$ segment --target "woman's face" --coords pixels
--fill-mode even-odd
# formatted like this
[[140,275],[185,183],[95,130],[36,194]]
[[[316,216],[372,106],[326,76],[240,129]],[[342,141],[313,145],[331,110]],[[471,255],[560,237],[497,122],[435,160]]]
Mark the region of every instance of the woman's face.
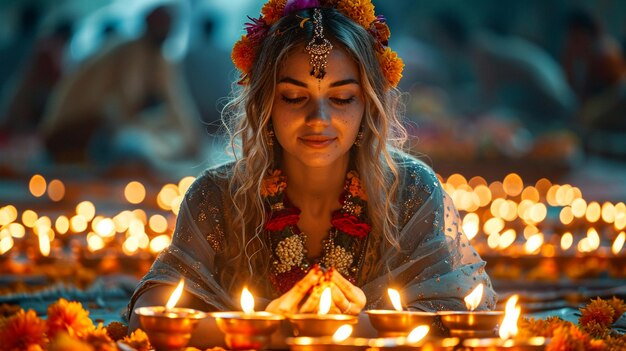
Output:
[[295,162],[307,167],[326,167],[336,165],[346,160],[357,136],[364,113],[364,98],[357,65],[341,46],[335,45],[327,57],[326,76],[320,80],[310,75],[311,67],[309,63],[310,56],[305,52],[303,46],[295,49],[286,59],[279,70],[272,114],[272,122],[276,137],[283,150],[283,162]]

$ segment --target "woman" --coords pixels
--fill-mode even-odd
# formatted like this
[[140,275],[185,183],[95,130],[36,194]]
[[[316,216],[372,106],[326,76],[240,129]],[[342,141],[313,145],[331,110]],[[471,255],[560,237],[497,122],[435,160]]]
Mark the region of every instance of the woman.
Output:
[[[366,309],[387,305],[386,288],[392,286],[399,289],[408,308],[418,310],[465,309],[463,298],[481,281],[486,288],[481,310],[495,307],[495,296],[481,260],[459,229],[459,219],[450,198],[446,196],[433,172],[422,163],[398,151],[406,136],[398,117],[399,92],[395,89],[403,64],[387,46],[389,32],[382,16],[375,17],[372,3],[363,0],[356,9],[351,1],[269,1],[262,9],[263,16],[247,26],[248,32],[235,46],[232,59],[242,72],[241,93],[224,111],[234,120],[233,149],[238,149],[236,162],[206,171],[186,193],[171,246],[161,254],[134,294],[128,308],[164,303],[181,276],[185,278],[187,305],[207,310],[240,310],[238,301],[242,287],[246,284],[256,297],[257,308],[280,313],[315,311],[322,286],[332,286],[333,312],[357,314]],[[137,326],[136,317],[131,315],[131,329]]]

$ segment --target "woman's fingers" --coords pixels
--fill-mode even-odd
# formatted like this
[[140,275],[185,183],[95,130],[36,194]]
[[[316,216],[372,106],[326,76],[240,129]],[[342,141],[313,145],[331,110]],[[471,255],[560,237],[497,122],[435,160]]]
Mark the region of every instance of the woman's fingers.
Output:
[[294,313],[298,311],[298,307],[307,294],[308,294],[312,287],[316,286],[323,273],[317,268],[313,268],[285,294],[280,298],[281,300],[277,309],[282,313]]
[[333,291],[333,299],[336,305],[346,314],[357,314],[362,310],[366,303],[366,298],[364,292],[359,288],[352,284],[339,273],[336,271],[332,271],[331,280],[337,291]]

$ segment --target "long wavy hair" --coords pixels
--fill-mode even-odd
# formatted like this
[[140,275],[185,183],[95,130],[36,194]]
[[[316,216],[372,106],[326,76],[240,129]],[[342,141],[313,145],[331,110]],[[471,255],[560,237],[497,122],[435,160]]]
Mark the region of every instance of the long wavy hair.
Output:
[[[248,84],[235,89],[232,100],[221,111],[230,137],[230,148],[236,159],[233,170],[230,186],[233,210],[233,228],[225,256],[232,260],[223,271],[222,281],[231,283],[230,288],[235,289],[237,282],[247,282],[258,289],[266,278],[270,265],[269,244],[262,234],[266,216],[264,204],[260,192],[263,178],[279,164],[282,151],[279,145],[270,146],[267,130],[270,123],[278,72],[285,58],[293,51],[309,42],[313,34],[312,21],[306,21],[302,28],[300,24],[303,18],[313,18],[313,9],[308,9],[285,16],[273,25],[262,43],[253,67],[248,77]],[[383,74],[375,52],[375,39],[362,27],[332,8],[321,8],[325,36],[348,53],[357,65],[360,73],[360,79],[365,98],[365,109],[362,123],[363,131],[361,146],[353,148],[352,157],[368,195],[368,213],[373,229],[371,235],[383,235],[383,245],[398,246],[398,211],[395,201],[399,184],[398,167],[391,154],[392,149],[401,149],[406,139],[406,132],[400,121],[400,112],[403,108],[400,92],[388,84]]]

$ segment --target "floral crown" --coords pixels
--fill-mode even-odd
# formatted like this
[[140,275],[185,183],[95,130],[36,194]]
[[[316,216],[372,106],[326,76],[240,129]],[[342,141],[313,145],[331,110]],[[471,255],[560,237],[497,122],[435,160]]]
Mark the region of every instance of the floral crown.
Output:
[[300,10],[318,7],[325,7],[334,8],[367,30],[376,39],[376,54],[385,77],[390,86],[396,87],[402,76],[404,64],[400,57],[388,47],[388,40],[391,34],[384,16],[380,15],[376,16],[374,12],[374,6],[370,0],[270,0],[263,6],[259,19],[248,17],[252,22],[245,24],[246,34],[234,45],[231,55],[234,64],[241,72],[240,84],[247,84],[248,76],[256,59],[259,48],[273,24],[283,17]]

